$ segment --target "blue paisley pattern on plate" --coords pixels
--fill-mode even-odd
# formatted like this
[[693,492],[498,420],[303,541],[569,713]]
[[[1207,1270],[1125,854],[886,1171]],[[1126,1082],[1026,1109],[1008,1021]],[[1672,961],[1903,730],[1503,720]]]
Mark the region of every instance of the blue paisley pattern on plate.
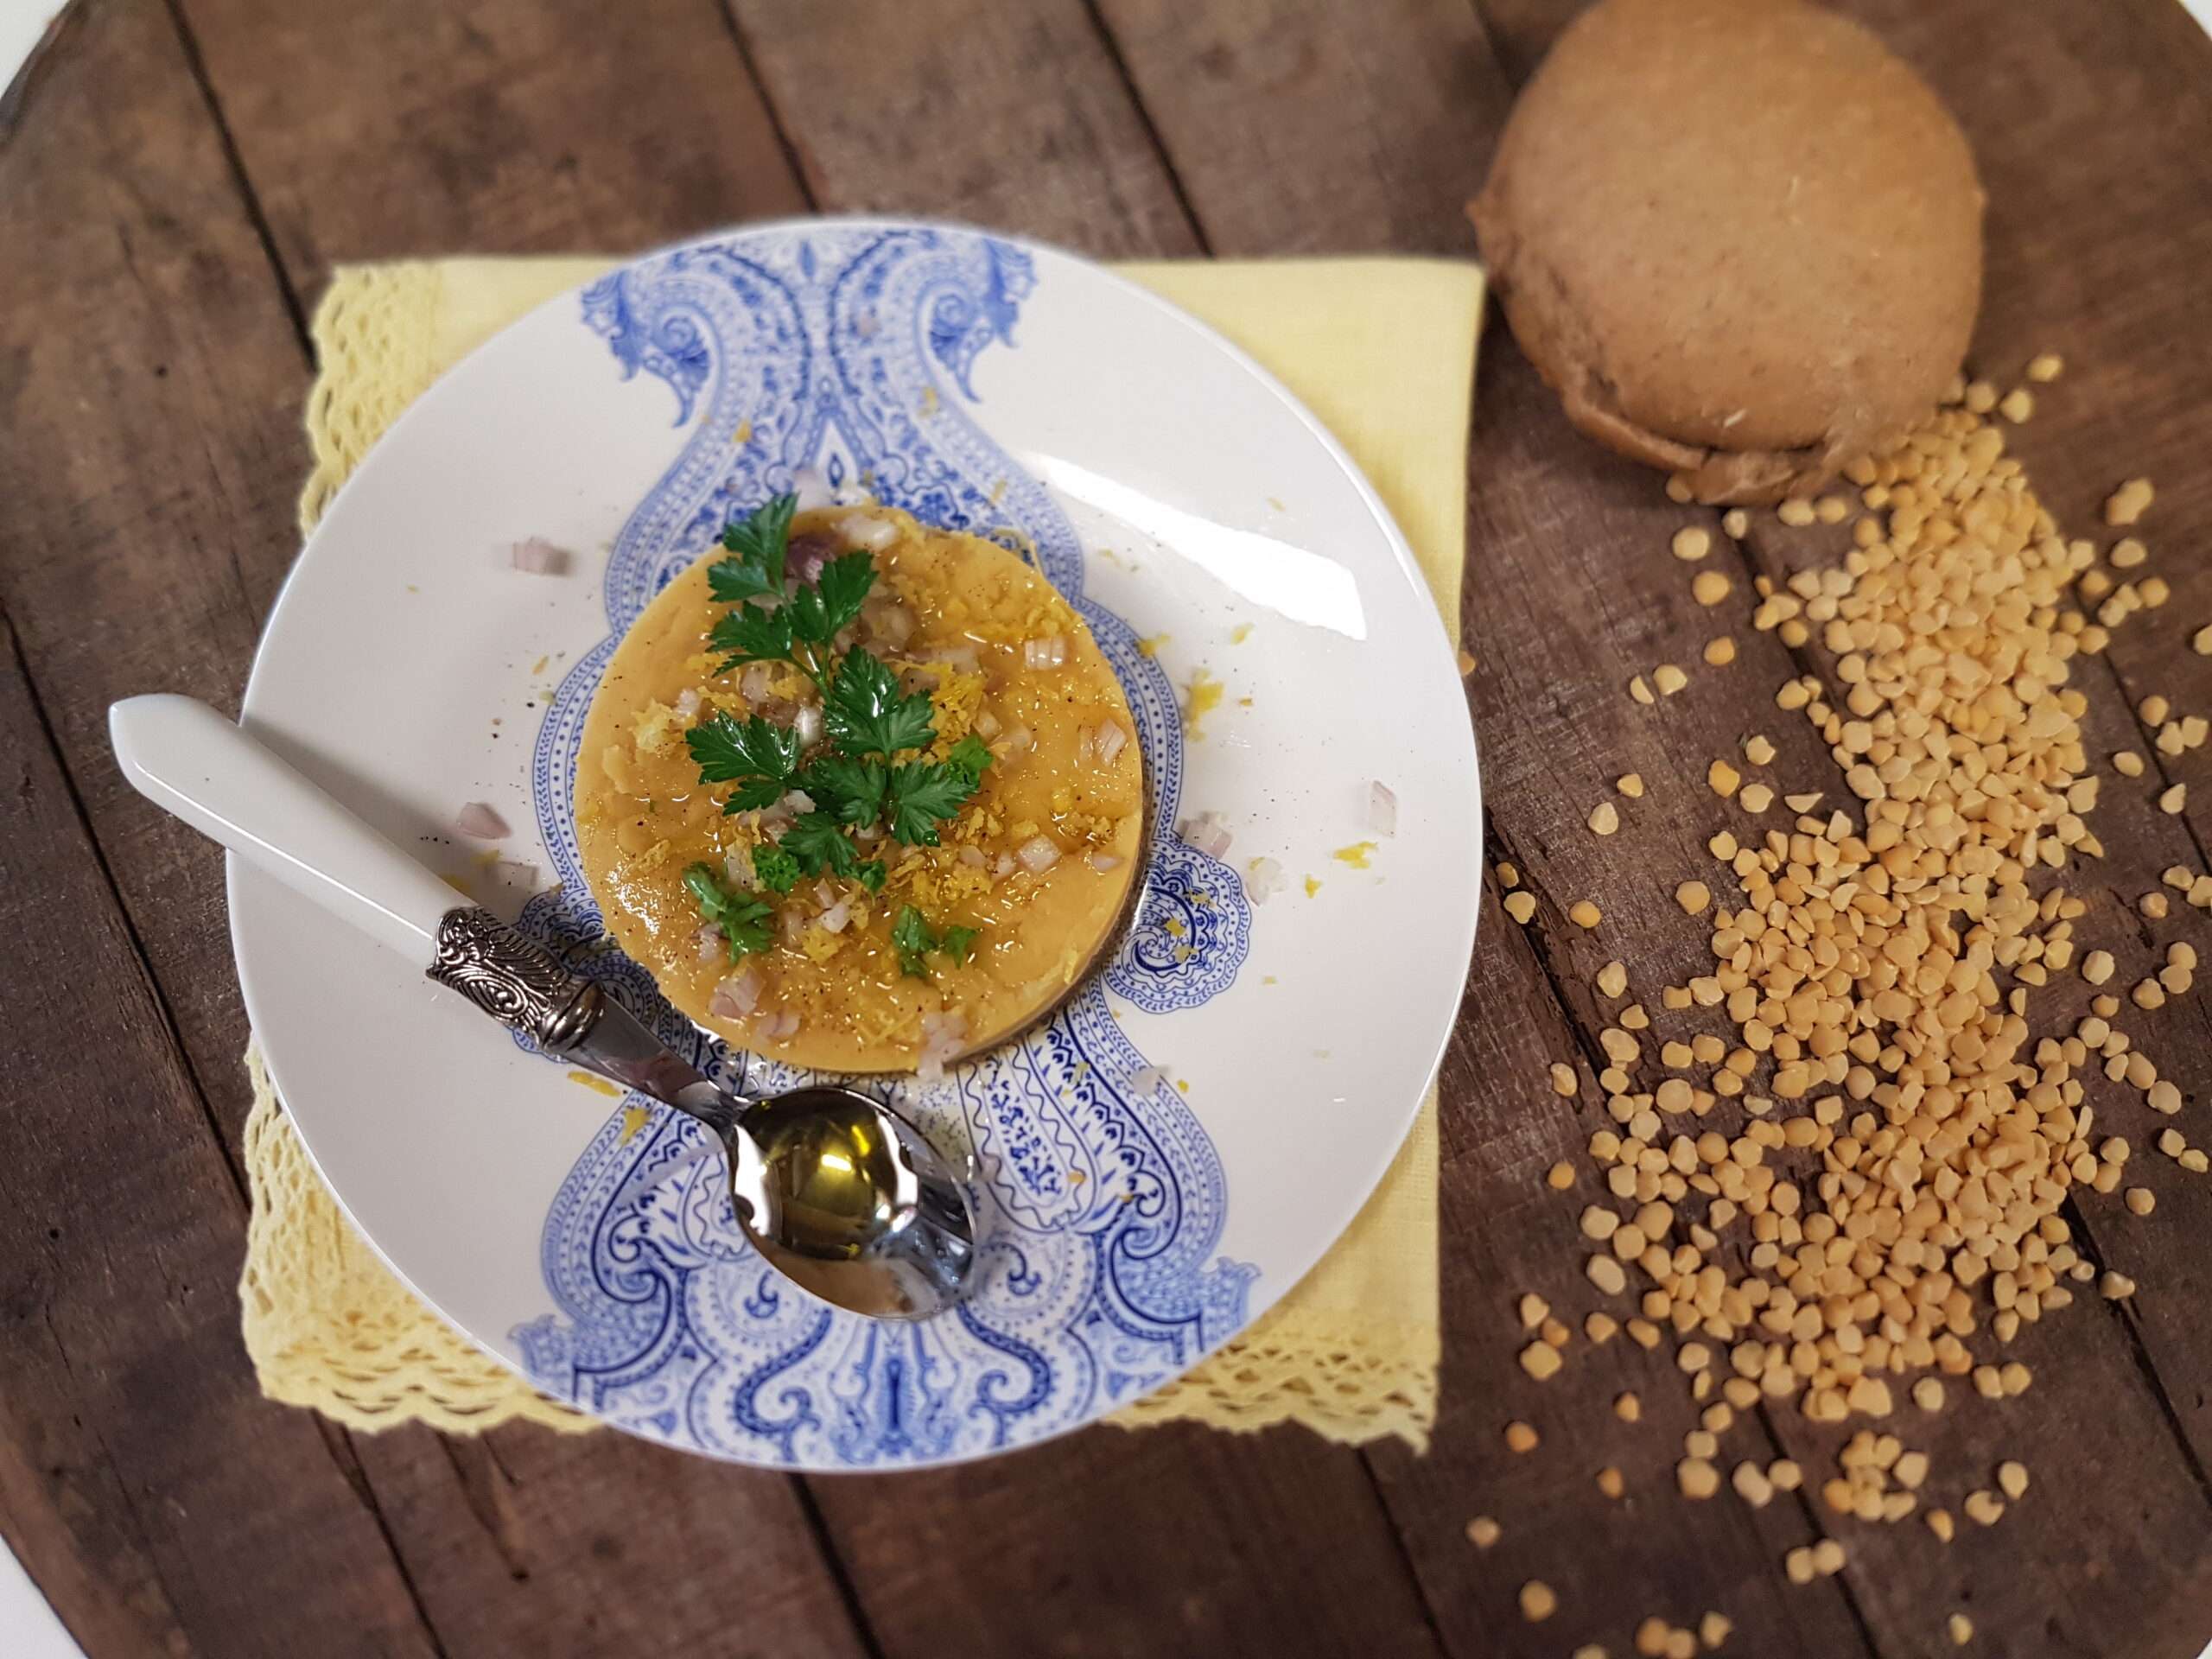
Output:
[[523,923],[731,1087],[771,1090],[802,1080],[790,1067],[725,1048],[669,1007],[642,969],[607,944],[581,874],[571,807],[583,715],[617,639],[667,580],[712,548],[725,522],[812,469],[838,486],[1014,548],[1079,607],[1127,690],[1147,765],[1153,842],[1146,893],[1116,959],[1041,1028],[930,1085],[904,1080],[888,1091],[944,1148],[973,1150],[986,1220],[980,1287],[957,1313],[918,1326],[882,1324],[831,1311],[788,1287],[754,1257],[731,1212],[717,1147],[689,1120],[632,1095],[601,1128],[561,1187],[544,1224],[542,1268],[556,1310],[513,1332],[535,1382],[626,1429],[711,1456],[807,1467],[891,1467],[962,1459],[1026,1443],[1090,1421],[1174,1375],[1243,1326],[1255,1269],[1217,1256],[1229,1196],[1221,1162],[1198,1118],[1125,1033],[1107,993],[1152,1014],[1194,1007],[1230,987],[1249,948],[1249,909],[1236,872],[1173,837],[1183,778],[1183,734],[1173,689],[1125,621],[1084,595],[1081,546],[1058,505],[968,417],[976,361],[988,349],[1012,349],[1020,308],[1037,278],[1020,249],[978,234],[920,228],[770,229],[661,254],[600,281],[583,294],[583,321],[605,340],[626,379],[642,372],[673,390],[682,448],[614,543],[603,586],[611,636],[569,671],[541,722],[531,774],[540,827],[563,886],[531,901]]

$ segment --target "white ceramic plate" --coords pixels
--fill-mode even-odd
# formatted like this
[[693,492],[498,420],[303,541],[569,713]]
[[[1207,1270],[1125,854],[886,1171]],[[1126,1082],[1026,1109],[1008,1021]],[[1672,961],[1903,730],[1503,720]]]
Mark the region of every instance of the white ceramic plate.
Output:
[[[245,698],[246,721],[341,798],[443,871],[526,892],[515,870],[479,870],[446,829],[461,803],[489,801],[518,830],[503,855],[539,873],[524,925],[564,942],[594,934],[568,812],[580,718],[614,637],[731,517],[812,468],[832,484],[1025,546],[1087,616],[1128,688],[1154,782],[1157,836],[1140,924],[1110,969],[1022,1043],[900,1099],[938,1135],[976,1148],[990,1198],[984,1283],[957,1314],[906,1327],[836,1314],[785,1287],[747,1251],[701,1138],[685,1119],[591,1091],[385,950],[233,861],[230,895],[244,995],[283,1100],[339,1200],[396,1271],[461,1328],[547,1389],[625,1428],[715,1457],[817,1469],[916,1465],[988,1455],[1083,1424],[1183,1371],[1292,1287],[1352,1218],[1399,1147],[1437,1063],[1460,994],[1477,911],[1479,798],[1471,733],[1446,636],[1399,531],[1342,449],[1280,385],[1221,339],[1135,286],[1065,253],[939,225],[817,220],[752,227],[652,256],[523,319],[442,379],[376,448],[312,537],[273,614]],[[710,1067],[760,1085],[780,1070],[711,1045],[658,1004],[642,972],[619,959],[594,969]],[[537,535],[576,553],[565,576],[518,573],[509,546]],[[1174,827],[1211,810],[1234,836],[1220,860],[1178,839]],[[1202,674],[1225,691],[1188,734],[1176,702]],[[1396,834],[1370,829],[1372,781],[1395,791]],[[1253,903],[1249,864],[1278,860],[1287,885]],[[1375,841],[1365,870],[1332,854]]]

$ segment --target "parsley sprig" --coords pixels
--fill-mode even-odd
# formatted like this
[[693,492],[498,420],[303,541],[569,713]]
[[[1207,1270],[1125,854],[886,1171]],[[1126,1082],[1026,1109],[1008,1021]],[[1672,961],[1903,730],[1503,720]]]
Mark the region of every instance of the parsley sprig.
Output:
[[731,894],[721,886],[711,866],[700,861],[687,868],[683,878],[707,922],[721,928],[727,938],[732,961],[769,948],[773,938],[770,926],[774,913],[768,905],[743,893]]
[[919,909],[910,905],[902,906],[892,927],[892,943],[899,955],[903,976],[928,979],[931,976],[926,957],[932,951],[950,957],[956,965],[964,965],[971,955],[979,930],[963,925],[950,925],[940,931],[933,930]]
[[[781,836],[753,849],[753,868],[762,887],[787,894],[802,878],[836,877],[880,892],[887,873],[882,859],[865,859],[848,832],[876,827],[906,845],[938,845],[940,828],[971,798],[993,757],[975,735],[963,736],[937,761],[922,757],[937,741],[933,699],[927,691],[906,691],[887,664],[857,644],[836,655],[836,638],[855,621],[876,578],[871,555],[850,551],[824,563],[815,583],[786,590],[789,535],[797,498],[785,493],[728,525],[721,540],[727,553],[707,569],[711,597],[733,607],[715,622],[709,641],[725,654],[717,673],[754,662],[790,662],[814,680],[823,694],[824,743],[806,756],[795,730],[754,715],[741,720],[719,711],[691,728],[685,739],[703,784],[733,785],[723,802],[726,814],[764,810],[797,790],[814,803]],[[923,955],[934,949],[965,962],[975,931],[955,926],[939,938],[909,906],[899,922],[920,945],[899,944],[903,969],[919,972]],[[721,922],[709,903],[730,904],[703,865],[684,875],[709,921]]]

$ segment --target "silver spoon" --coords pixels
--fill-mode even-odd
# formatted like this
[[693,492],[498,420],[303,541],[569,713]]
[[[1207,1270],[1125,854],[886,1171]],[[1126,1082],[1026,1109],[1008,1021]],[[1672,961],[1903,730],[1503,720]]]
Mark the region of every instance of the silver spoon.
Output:
[[762,1257],[788,1279],[831,1305],[874,1318],[920,1319],[946,1310],[960,1298],[975,1263],[976,1216],[965,1184],[912,1122],[853,1089],[821,1085],[753,1099],[730,1094],[698,1071],[600,988],[480,906],[455,903],[453,890],[266,747],[208,706],[183,696],[157,694],[120,701],[110,709],[111,742],[127,781],[158,805],[372,936],[429,965],[427,974],[552,1054],[660,1101],[702,1122],[724,1146],[737,1217]]

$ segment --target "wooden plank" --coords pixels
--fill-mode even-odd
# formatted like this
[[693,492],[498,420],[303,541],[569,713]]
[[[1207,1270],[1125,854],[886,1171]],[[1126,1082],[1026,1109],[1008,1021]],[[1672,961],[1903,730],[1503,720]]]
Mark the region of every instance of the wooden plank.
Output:
[[14,436],[0,451],[0,592],[45,697],[69,772],[86,802],[202,1086],[233,1139],[247,1107],[244,1022],[227,946],[219,858],[203,840],[132,795],[107,755],[105,704],[133,691],[179,690],[233,707],[259,623],[295,546],[288,504],[306,451],[296,433],[307,367],[169,22],[155,10],[119,8],[78,19],[48,54],[15,135],[0,151],[0,245],[40,253],[0,262],[0,421]]
[[10,972],[0,979],[0,1028],[9,1033],[10,1155],[0,1165],[0,1527],[71,1628],[103,1653],[434,1654],[437,1647],[366,1510],[333,1466],[311,1421],[261,1402],[237,1338],[233,1284],[243,1245],[244,1208],[176,1052],[33,699],[11,630],[0,620],[0,928],[12,942]]
[[[0,165],[0,236],[52,256],[0,269],[0,360],[22,365],[0,385],[37,437],[0,454],[0,594],[19,626],[100,842],[225,1128],[233,1135],[245,1112],[244,1044],[216,853],[126,790],[106,753],[103,709],[116,695],[168,688],[232,703],[270,597],[296,547],[293,501],[307,459],[297,426],[308,373],[276,273],[264,253],[169,20],[156,7],[86,19],[62,51]],[[194,1535],[211,1550],[263,1543],[262,1511],[298,1529],[303,1541],[259,1579],[236,1574],[226,1651],[340,1652],[346,1638],[291,1641],[295,1621],[323,1617],[371,1640],[391,1621],[372,1603],[395,1585],[406,1618],[452,1624],[447,1651],[574,1650],[578,1629],[630,1634],[679,1626],[715,1645],[723,1639],[703,1599],[739,1552],[773,1572],[773,1584],[747,1594],[747,1628],[780,1649],[842,1653],[856,1638],[789,1481],[686,1464],[611,1435],[510,1457],[512,1479],[489,1474],[488,1453],[418,1433],[359,1442],[302,1414],[261,1404],[235,1335],[239,1217],[235,1188],[200,1224],[219,1227],[226,1264],[197,1281],[200,1311],[224,1362],[205,1369],[239,1416],[196,1428],[194,1455],[260,1475],[280,1455],[294,1490],[275,1500],[212,1493],[193,1508]],[[656,1599],[629,1596],[601,1547],[612,1532],[624,1557],[647,1548],[686,1587]],[[113,1294],[111,1317],[147,1341],[142,1368],[162,1360],[160,1281]],[[696,51],[714,53],[742,85],[742,60],[710,10]],[[321,152],[329,195],[350,199],[353,156]],[[87,1522],[119,1525],[137,1490],[84,1506]],[[69,1556],[55,1543],[38,1550],[66,1591]],[[372,85],[356,98],[357,137],[374,127]],[[294,1595],[288,1574],[296,1560],[318,1582]],[[422,1573],[418,1616],[402,1567]],[[596,156],[608,171],[627,167],[619,149]],[[770,175],[782,165],[772,138],[762,139]],[[113,1178],[99,1160],[84,1179]]]
[[965,0],[924,6],[887,0],[824,7],[807,0],[727,0],[786,130],[811,194],[823,212],[884,211],[952,217],[1066,245],[1097,257],[1167,257],[1198,251],[1187,213],[1083,0],[1051,0],[1011,7]]
[[622,252],[742,219],[803,213],[806,204],[735,42],[709,0],[633,0],[611,6],[588,0],[495,0],[460,8],[424,0],[402,4],[305,9],[275,0],[190,0],[183,7],[219,106],[291,281],[304,294],[319,287],[334,263],[444,253]]
[[795,1480],[772,1471],[736,1470],[613,1432],[576,1437],[515,1425],[480,1438],[443,1438],[416,1426],[356,1439],[357,1452],[427,1613],[449,1655],[735,1652],[861,1659],[868,1650],[823,1561]]
[[[1448,1332],[1447,1376],[1481,1377],[1475,1426],[1449,1390],[1436,1452],[1425,1465],[1384,1451],[1375,1455],[1440,1624],[1471,1652],[1514,1647],[1497,1630],[1521,1575],[1544,1575],[1618,1644],[1643,1609],[1685,1623],[1700,1610],[1682,1564],[1726,1561],[1741,1594],[1764,1596],[1749,1614],[1722,1599],[1758,1650],[1922,1650],[1940,1636],[1945,1593],[1970,1585],[1987,1629],[2073,1635],[2094,1628],[2141,1634],[2146,1647],[2202,1623],[2203,1586],[2194,1565],[2208,1520],[2203,1492],[2126,1334],[2094,1306],[2022,1339],[2051,1356],[2030,1400],[2011,1402],[2000,1428],[1961,1411],[1910,1432],[1961,1479],[1974,1475],[1994,1432],[2011,1446],[2060,1446],[2058,1426],[2094,1411],[2103,1419],[2061,1465],[2069,1495],[2099,1467],[2127,1466],[2131,1490],[2096,1494],[2128,1561],[2083,1560],[2081,1516],[2033,1515],[1946,1558],[1903,1534],[1852,1530],[1867,1567],[1848,1574],[1843,1629],[1814,1640],[1772,1622],[1777,1558],[1824,1518],[1777,1504],[1761,1555],[1748,1553],[1741,1510],[1692,1509],[1665,1492],[1679,1438],[1629,1435],[1641,1467],[1627,1465],[1617,1424],[1555,1393],[1580,1370],[1535,1391],[1507,1364],[1515,1336],[1500,1303],[1516,1279],[1567,1306],[1588,1302],[1573,1263],[1572,1209],[1523,1196],[1544,1161],[1516,1144],[1544,1091],[1541,1054],[1526,1052],[1541,1003],[1504,988],[1475,995],[1476,1016],[1525,1052],[1453,1058],[1446,1068],[1447,1141],[1486,1144],[1495,1155],[1446,1160],[1447,1307],[1480,1289],[1497,1325],[1480,1334]],[[1577,444],[1527,365],[1501,340],[1484,365],[1473,468],[1475,566],[1466,620],[1493,824],[1547,893],[1537,941],[1586,1044],[1600,1017],[1586,976],[1618,951],[1647,988],[1702,964],[1703,941],[1667,896],[1673,877],[1706,861],[1698,843],[1722,815],[1701,783],[1706,761],[1764,728],[1783,751],[1775,770],[1831,781],[1834,767],[1801,721],[1771,708],[1770,690],[1794,668],[1773,642],[1747,639],[1733,668],[1703,670],[1697,647],[1723,626],[1689,601],[1682,574],[1662,550],[1685,516],[1659,498],[1655,480]],[[1118,34],[1131,74],[1215,251],[1253,254],[1316,241],[1315,201],[1285,213],[1280,190],[1252,188],[1250,170],[1212,165],[1217,152],[1290,152],[1330,108],[1358,102],[1349,79],[1320,75],[1287,93],[1262,54],[1247,87],[1234,58],[1212,60],[1199,89],[1173,32],[1157,54],[1147,49],[1155,18],[1138,0],[1110,0],[1116,20],[1141,12],[1144,27]],[[1459,222],[1435,217],[1478,181],[1458,159],[1481,148],[1421,142],[1438,44],[1427,37],[1383,78],[1410,87],[1400,149],[1360,179],[1351,162],[1318,201],[1349,200],[1338,244],[1361,247],[1414,221],[1432,227],[1413,246],[1464,246]],[[1666,1500],[1671,1539],[1636,1569],[1633,1548],[1587,1573],[1585,1534],[1614,1518],[1592,1490],[1564,1484],[1545,1454],[1511,1459],[1495,1438],[1508,1411],[1552,1406],[1584,1471],[1610,1447],[1641,1490]],[[1445,1517],[1491,1493],[1534,1510],[1526,1554],[1477,1559]],[[1394,36],[1379,29],[1358,55],[1291,6],[1243,25],[1248,39],[1311,39],[1318,61],[1371,63]],[[1644,804],[1623,804],[1634,836],[1601,842],[1580,822],[1615,775],[1634,767],[1652,788]],[[1657,710],[1639,710],[1620,694],[1626,677],[1667,658],[1699,676],[1692,693]],[[1785,1410],[1770,1427],[1809,1470],[1822,1471],[1838,1440]],[[1594,938],[1563,923],[1564,902],[1587,894],[1604,903],[1609,919]],[[1553,1237],[1499,1241],[1529,1207],[1547,1211]],[[1633,1376],[1642,1357],[1617,1343],[1590,1364]],[[1789,1618],[1819,1616],[1811,1591],[1783,1591]],[[1659,1367],[1644,1395],[1688,1408]],[[1726,1456],[1762,1438],[1748,1421],[1731,1433]],[[2025,1580],[1995,1570],[2007,1555],[2037,1563]],[[1560,1573],[1594,1580],[1595,1606]],[[1567,1154],[1580,1135],[1570,1129],[1549,1150]],[[1552,1651],[1552,1625],[1524,1637]]]

